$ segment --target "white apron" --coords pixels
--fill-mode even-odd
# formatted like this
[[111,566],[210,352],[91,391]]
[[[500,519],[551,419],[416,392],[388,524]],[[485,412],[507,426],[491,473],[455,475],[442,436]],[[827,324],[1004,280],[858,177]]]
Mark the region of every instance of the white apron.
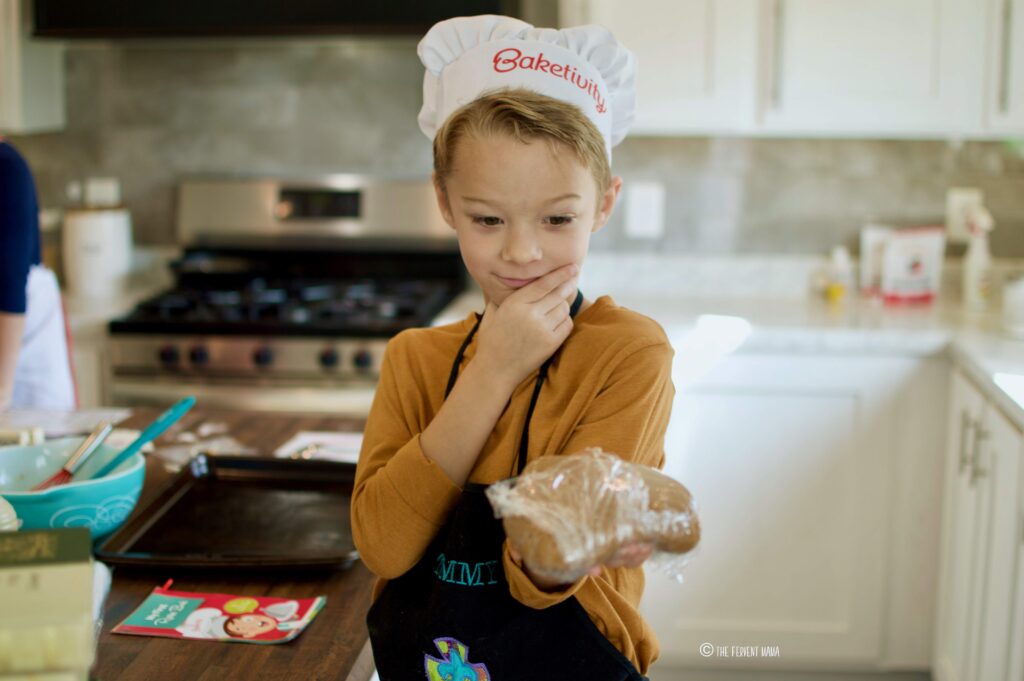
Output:
[[27,306],[25,318],[25,329],[17,361],[13,393],[10,409],[74,410],[75,406],[74,388],[66,341],[64,320],[59,287],[54,273],[45,267],[37,265],[30,269],[27,285]]

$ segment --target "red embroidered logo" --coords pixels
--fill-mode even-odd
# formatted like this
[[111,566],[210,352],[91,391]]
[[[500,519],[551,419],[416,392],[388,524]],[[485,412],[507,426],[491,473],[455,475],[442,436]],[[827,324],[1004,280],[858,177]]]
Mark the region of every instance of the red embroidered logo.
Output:
[[606,113],[606,102],[601,95],[597,82],[581,75],[573,65],[556,63],[545,58],[542,52],[535,55],[530,54],[524,55],[520,49],[509,47],[496,52],[493,58],[493,67],[496,72],[505,73],[513,71],[517,69],[539,71],[572,83],[587,93],[594,99],[598,113]]

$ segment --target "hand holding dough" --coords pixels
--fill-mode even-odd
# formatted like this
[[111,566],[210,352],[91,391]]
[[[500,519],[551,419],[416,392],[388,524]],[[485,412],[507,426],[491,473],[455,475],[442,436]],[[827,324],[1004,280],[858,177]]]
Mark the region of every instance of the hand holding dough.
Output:
[[679,554],[688,552],[698,543],[700,535],[699,520],[689,491],[680,483],[650,467],[631,463],[595,448],[576,455],[542,457],[529,463],[520,477],[492,484],[487,493],[497,517],[502,517],[506,534],[531,570],[539,575],[567,582],[577,579],[595,565],[606,564],[624,545],[647,542],[657,551]]

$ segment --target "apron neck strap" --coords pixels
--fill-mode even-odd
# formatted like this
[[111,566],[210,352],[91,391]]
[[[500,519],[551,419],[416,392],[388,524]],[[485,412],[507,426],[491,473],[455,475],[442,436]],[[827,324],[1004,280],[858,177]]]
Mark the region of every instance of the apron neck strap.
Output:
[[[528,457],[529,437],[529,428],[533,413],[550,366],[558,352],[558,350],[540,366],[521,435],[517,458],[516,475],[521,474],[524,468]],[[456,383],[461,363],[464,357],[465,352],[478,330],[483,318],[483,313],[476,313],[476,321],[460,347],[452,366],[444,395],[446,399]],[[581,291],[577,289],[577,294],[570,308],[570,317],[574,319],[580,310],[584,299]]]
[[451,368],[447,384],[444,395],[446,399],[455,385],[458,375],[460,366],[466,350],[477,332],[483,317],[482,313],[476,313],[476,322],[465,338],[457,353],[455,360]]

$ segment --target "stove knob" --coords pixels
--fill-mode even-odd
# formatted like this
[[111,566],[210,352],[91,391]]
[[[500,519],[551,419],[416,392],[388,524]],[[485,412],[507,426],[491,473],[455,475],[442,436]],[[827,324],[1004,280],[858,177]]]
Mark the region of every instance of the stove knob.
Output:
[[322,351],[319,356],[319,362],[322,367],[327,368],[333,368],[337,366],[339,362],[339,355],[337,351],[331,348],[327,348]]
[[255,350],[252,357],[254,364],[261,367],[266,367],[273,363],[273,351],[268,347],[264,346]]
[[199,365],[204,365],[208,363],[210,358],[208,349],[204,346],[198,345],[191,348],[189,354],[190,361],[194,364]]
[[159,348],[158,357],[161,363],[165,365],[177,365],[180,358],[178,348],[172,345],[166,345]]
[[364,349],[356,352],[353,357],[353,365],[360,370],[366,370],[371,368],[373,363],[373,357],[370,351]]

